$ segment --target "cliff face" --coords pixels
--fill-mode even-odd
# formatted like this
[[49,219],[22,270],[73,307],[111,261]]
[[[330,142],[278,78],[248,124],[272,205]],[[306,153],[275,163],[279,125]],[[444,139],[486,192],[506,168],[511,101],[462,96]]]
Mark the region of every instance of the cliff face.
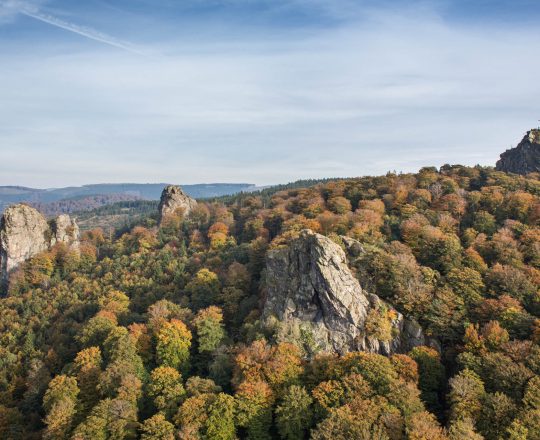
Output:
[[160,224],[167,215],[173,214],[179,209],[183,210],[184,215],[188,215],[191,210],[197,205],[196,201],[185,194],[179,186],[170,185],[165,187],[162,193],[159,206],[160,216]]
[[500,171],[509,172],[519,174],[527,174],[533,172],[540,172],[540,129],[533,129],[527,133],[517,147],[508,150],[501,154],[500,159],[496,164],[496,169]]
[[27,205],[19,204],[6,209],[0,221],[0,285],[5,286],[8,282],[10,273],[22,263],[35,255],[48,249],[58,242],[70,243],[74,246],[78,246],[79,234],[79,229],[76,223],[68,215],[62,215],[52,222],[52,228],[48,223],[44,216],[35,209]]
[[[408,351],[414,346],[426,344],[425,338],[421,329],[417,323],[407,320],[378,297],[363,290],[358,281],[348,268],[346,256],[342,248],[328,238],[305,229],[288,247],[269,251],[266,261],[267,265],[266,281],[267,285],[267,296],[263,311],[263,319],[266,320],[273,316],[283,323],[295,325],[309,332],[319,350],[343,354],[350,351],[364,351],[388,354]],[[374,328],[373,324],[380,323],[384,324],[386,319],[387,332],[381,332],[379,328]],[[354,244],[354,250],[359,253],[362,247],[349,241],[347,245],[349,251]]]

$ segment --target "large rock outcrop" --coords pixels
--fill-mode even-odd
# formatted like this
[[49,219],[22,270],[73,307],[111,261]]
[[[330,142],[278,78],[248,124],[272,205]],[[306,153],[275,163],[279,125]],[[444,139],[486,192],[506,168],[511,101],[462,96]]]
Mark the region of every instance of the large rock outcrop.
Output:
[[[412,347],[427,343],[422,330],[418,324],[405,318],[377,296],[364,291],[348,266],[345,253],[341,247],[328,238],[305,229],[289,246],[269,251],[266,259],[267,269],[266,278],[267,294],[263,310],[263,318],[266,322],[274,316],[283,324],[299,327],[304,333],[309,332],[311,340],[315,343],[317,350],[342,354],[351,351],[365,351],[386,354],[409,351]],[[346,244],[349,251],[361,252],[361,246],[350,241]],[[382,323],[381,328],[373,328],[378,323]]]
[[49,224],[44,216],[34,208],[23,204],[9,206],[4,212],[0,222],[0,286],[5,287],[9,279],[9,275],[22,263],[38,253],[45,251],[55,244],[61,242],[68,243],[74,247],[78,246],[79,234],[79,229],[76,223],[67,215],[60,216]]
[[518,145],[517,147],[508,150],[500,155],[500,159],[496,164],[496,169],[500,171],[509,172],[523,175],[534,172],[540,172],[540,129],[534,129],[529,131]]
[[160,223],[168,216],[177,212],[177,210],[182,210],[184,215],[188,215],[190,212],[197,204],[195,200],[185,194],[179,186],[171,185],[165,187],[162,193],[159,206],[160,218]]

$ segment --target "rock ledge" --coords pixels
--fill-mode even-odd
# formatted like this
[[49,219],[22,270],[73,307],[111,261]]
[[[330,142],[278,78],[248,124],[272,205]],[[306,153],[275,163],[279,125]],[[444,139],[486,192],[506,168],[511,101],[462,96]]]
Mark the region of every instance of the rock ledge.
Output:
[[533,129],[528,132],[517,146],[517,147],[510,149],[500,155],[500,159],[496,164],[496,170],[501,171],[524,175],[533,172],[540,172],[540,129]]

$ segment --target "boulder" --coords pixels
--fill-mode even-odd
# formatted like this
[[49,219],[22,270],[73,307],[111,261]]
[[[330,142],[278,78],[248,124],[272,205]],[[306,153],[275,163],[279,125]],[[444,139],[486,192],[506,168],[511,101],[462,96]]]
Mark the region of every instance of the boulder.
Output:
[[533,129],[528,132],[517,146],[517,147],[510,149],[500,155],[500,159],[496,164],[496,170],[501,171],[524,175],[533,172],[540,172],[540,129]]
[[185,194],[179,186],[171,185],[165,187],[162,193],[159,206],[160,218],[160,223],[169,215],[176,213],[178,210],[182,210],[184,215],[188,215],[190,212],[197,204],[195,200]]
[[[333,352],[341,354],[351,351],[366,351],[388,355],[398,352],[406,352],[415,346],[427,343],[421,328],[417,323],[404,317],[376,295],[365,291],[349,268],[344,250],[330,239],[309,230],[303,230],[297,239],[293,240],[288,246],[268,251],[266,259],[266,295],[262,316],[265,322],[276,318],[283,325],[300,328],[304,333],[308,332],[318,351]],[[385,332],[379,332],[373,328],[373,315],[388,318],[388,327]],[[355,252],[362,252],[356,243],[349,241]],[[366,328],[366,322],[370,323],[370,329]],[[388,335],[381,338],[381,333]]]

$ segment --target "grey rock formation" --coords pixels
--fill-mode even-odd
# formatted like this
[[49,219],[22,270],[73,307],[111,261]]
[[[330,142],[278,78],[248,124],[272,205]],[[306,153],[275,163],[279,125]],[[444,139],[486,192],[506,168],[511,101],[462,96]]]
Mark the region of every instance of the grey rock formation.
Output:
[[15,205],[6,209],[0,222],[0,250],[1,282],[4,286],[7,282],[9,273],[13,271],[17,266],[32,256],[47,249],[50,241],[49,230],[49,226],[45,218],[35,209],[25,205]]
[[523,175],[533,172],[540,172],[540,129],[534,129],[529,131],[518,145],[517,147],[508,150],[501,154],[500,159],[496,164],[496,169],[499,171],[509,172]]
[[72,246],[77,247],[79,243],[79,228],[75,220],[70,218],[70,216],[66,214],[59,215],[53,222],[52,227],[53,234],[50,245],[54,245],[56,243],[70,243]]
[[[409,351],[412,347],[426,343],[425,338],[420,325],[406,319],[377,296],[364,291],[348,267],[346,255],[342,248],[328,238],[305,229],[289,246],[269,251],[266,258],[267,270],[266,277],[267,295],[263,310],[263,320],[267,321],[273,316],[283,323],[297,326],[310,333],[313,340],[320,351],[334,352],[342,354],[351,351],[365,351],[386,354]],[[393,312],[387,316],[392,316],[390,337],[385,340],[381,340],[367,332],[365,324],[371,312],[381,310]],[[348,242],[358,250],[360,249],[352,242]]]
[[162,192],[159,207],[160,215],[160,224],[166,216],[173,214],[179,209],[183,209],[184,215],[188,215],[193,208],[197,205],[196,201],[185,194],[180,187],[174,185],[166,186]]
[[0,283],[2,287],[6,286],[11,272],[16,269],[19,265],[33,256],[48,249],[56,243],[61,242],[69,243],[74,247],[78,246],[79,230],[77,224],[66,215],[62,215],[52,222],[52,228],[48,223],[44,216],[34,208],[23,204],[19,204],[8,207],[0,220]]

